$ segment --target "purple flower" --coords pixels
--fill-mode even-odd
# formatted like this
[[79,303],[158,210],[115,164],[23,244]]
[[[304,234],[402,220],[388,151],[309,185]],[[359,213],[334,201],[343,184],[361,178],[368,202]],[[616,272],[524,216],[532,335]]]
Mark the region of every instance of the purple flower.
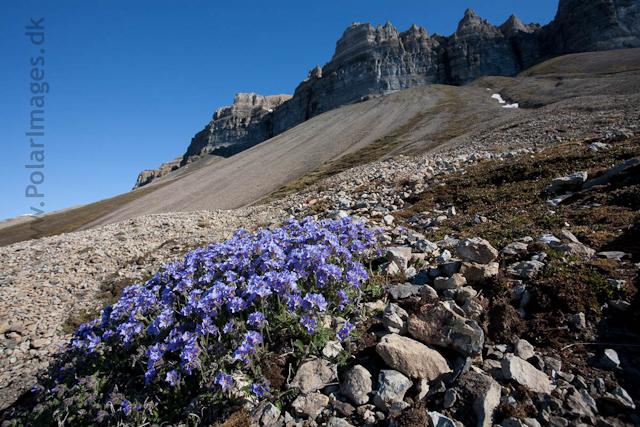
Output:
[[255,313],[251,313],[248,317],[247,323],[252,326],[259,328],[263,326],[266,322],[266,320],[264,316],[261,312],[253,312]]
[[253,346],[252,346],[246,342],[243,342],[234,352],[233,356],[234,360],[241,360],[245,362],[245,365],[249,363],[248,355],[253,351]]
[[255,331],[250,331],[245,334],[244,342],[248,344],[252,347],[256,345],[261,344],[263,340],[263,338],[261,334]]
[[304,307],[308,310],[313,310],[311,309],[316,308],[320,311],[325,311],[327,308],[327,302],[322,294],[315,294],[309,293],[304,297],[303,302]]
[[260,384],[253,383],[251,387],[252,392],[259,398],[263,398],[264,394],[270,392],[270,389],[268,383],[264,378]]
[[224,325],[223,332],[227,334],[231,332],[232,331],[234,326],[234,322],[232,318],[225,326]]
[[180,379],[180,375],[179,374],[176,370],[173,370],[168,372],[166,376],[166,380],[171,386],[175,386],[179,383]]
[[349,298],[347,294],[344,290],[340,290],[336,293],[339,299],[339,303],[338,307],[341,312],[344,308],[349,302]]
[[233,377],[225,375],[221,372],[218,372],[220,373],[215,377],[214,382],[214,384],[220,385],[222,389],[223,390],[224,390],[233,383],[232,378]]
[[309,335],[313,334],[315,332],[317,321],[316,319],[312,319],[307,315],[301,317],[300,323],[302,323],[306,328]]
[[239,297],[233,297],[231,298],[230,298],[226,305],[228,310],[232,313],[236,313],[243,310],[246,306],[246,301],[243,299]]
[[152,378],[156,376],[157,373],[155,369],[153,368],[149,369],[145,372],[145,385],[147,385],[151,382]]
[[200,335],[210,334],[219,335],[219,331],[217,326],[213,324],[213,320],[209,317],[205,316],[202,321],[203,322],[196,327],[196,332]]
[[124,414],[128,417],[130,415],[131,411],[131,405],[129,401],[125,399],[123,399],[121,403],[121,409]]
[[337,338],[341,341],[343,341],[348,338],[350,333],[355,327],[355,325],[347,321],[347,322],[343,324],[337,333]]

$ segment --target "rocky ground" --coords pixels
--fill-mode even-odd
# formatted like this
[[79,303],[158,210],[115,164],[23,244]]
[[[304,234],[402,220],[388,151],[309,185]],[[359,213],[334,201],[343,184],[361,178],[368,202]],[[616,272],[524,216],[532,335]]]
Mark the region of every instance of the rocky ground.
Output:
[[382,238],[387,260],[380,267],[390,281],[389,296],[366,304],[368,314],[358,328],[362,338],[355,343],[348,369],[339,371],[330,345],[322,351],[323,358],[306,361],[299,366],[283,367],[284,376],[292,372],[289,385],[300,389],[301,394],[282,408],[267,399],[247,412],[239,412],[227,421],[228,425],[379,425],[417,426],[492,425],[639,425],[635,410],[640,391],[640,359],[638,355],[638,307],[637,300],[639,195],[638,139],[631,124],[622,130],[592,128],[600,137],[542,150],[531,146],[498,154],[471,150],[417,157],[400,156],[345,171],[304,191],[266,205],[233,211],[157,214],[90,230],[0,247],[2,274],[0,300],[0,401],[4,410],[35,383],[35,374],[44,368],[73,328],[94,315],[126,285],[143,281],[165,264],[182,258],[190,249],[227,238],[240,226],[252,230],[280,225],[286,218],[313,215],[335,219],[348,215],[387,232]]

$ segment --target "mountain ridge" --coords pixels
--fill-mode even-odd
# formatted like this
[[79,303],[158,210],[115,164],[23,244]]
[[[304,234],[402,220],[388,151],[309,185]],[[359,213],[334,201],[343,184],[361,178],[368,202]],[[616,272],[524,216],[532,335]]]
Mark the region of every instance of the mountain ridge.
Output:
[[[134,188],[145,185],[209,153],[220,153],[226,157],[265,141],[311,118],[340,106],[424,84],[463,85],[485,75],[512,76],[546,59],[570,53],[640,47],[640,0],[561,0],[554,20],[547,25],[525,24],[514,14],[498,27],[478,16],[473,9],[467,9],[456,30],[451,36],[431,35],[422,27],[413,24],[407,31],[399,32],[390,22],[375,27],[369,23],[352,23],[337,42],[334,57],[323,67],[315,66],[296,89],[293,96],[277,95],[273,97],[239,93],[231,106],[218,109],[209,124],[193,138],[184,155],[154,170],[142,171]],[[223,118],[218,111],[227,111]]]

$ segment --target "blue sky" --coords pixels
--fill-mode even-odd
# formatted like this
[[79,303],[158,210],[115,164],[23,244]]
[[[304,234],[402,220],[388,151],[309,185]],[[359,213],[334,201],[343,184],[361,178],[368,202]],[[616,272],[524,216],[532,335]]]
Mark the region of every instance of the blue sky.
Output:
[[[95,201],[129,191],[141,170],[154,168],[184,153],[193,135],[209,122],[215,109],[231,104],[236,92],[254,92],[265,95],[291,93],[312,67],[328,62],[344,29],[354,21],[383,24],[388,20],[402,32],[415,22],[431,34],[452,35],[467,6],[473,8],[481,17],[498,26],[514,13],[526,22],[548,23],[555,15],[558,0],[508,0],[390,1],[374,0],[344,1],[203,1],[129,0],[55,1],[3,0],[0,8],[1,65],[0,70],[0,219],[33,212],[31,206],[46,212]],[[37,64],[36,77],[49,84],[49,92],[44,95],[44,137],[34,137],[34,143],[44,143],[44,161],[30,160],[30,140],[25,134],[30,128],[32,68],[31,57]],[[44,17],[44,43],[33,46],[23,27]],[[42,198],[24,196],[33,171],[41,171],[45,181],[36,187]],[[44,163],[44,169],[27,169],[24,165]],[[36,58],[44,57],[44,66]]]

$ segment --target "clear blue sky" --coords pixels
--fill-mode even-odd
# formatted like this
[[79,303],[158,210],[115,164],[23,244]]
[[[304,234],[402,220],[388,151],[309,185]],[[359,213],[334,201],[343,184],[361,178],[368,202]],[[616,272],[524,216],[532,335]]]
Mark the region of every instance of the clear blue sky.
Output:
[[[526,22],[548,23],[555,16],[558,0],[458,0],[384,1],[380,0],[274,1],[58,0],[52,1],[2,0],[0,7],[0,162],[0,220],[31,212],[31,205],[46,212],[110,197],[131,190],[140,171],[153,168],[184,153],[193,135],[207,124],[216,108],[231,104],[236,92],[254,92],[265,95],[292,93],[311,68],[328,63],[345,28],[353,22],[370,22],[375,26],[388,20],[402,32],[413,23],[447,36],[453,33],[467,6],[473,8],[483,18],[498,26],[514,13]],[[41,164],[30,160],[32,149],[26,133],[30,128],[32,68],[29,60],[44,56],[44,65],[36,62],[50,88],[44,99],[45,137],[34,137],[34,143],[44,143],[44,169],[25,169],[26,164]],[[45,42],[36,47],[24,33],[32,17],[37,21],[44,16]],[[25,190],[33,171],[43,171],[44,182],[37,187],[43,198],[25,198]]]

